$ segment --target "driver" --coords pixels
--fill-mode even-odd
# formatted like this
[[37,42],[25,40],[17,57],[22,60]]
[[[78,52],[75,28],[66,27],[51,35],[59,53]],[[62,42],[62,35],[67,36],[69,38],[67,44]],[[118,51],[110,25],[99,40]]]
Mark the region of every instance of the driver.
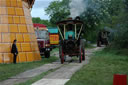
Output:
[[74,39],[75,38],[75,34],[73,30],[72,31],[73,25],[71,24],[68,25],[68,30],[65,34],[65,39],[69,39],[70,38]]

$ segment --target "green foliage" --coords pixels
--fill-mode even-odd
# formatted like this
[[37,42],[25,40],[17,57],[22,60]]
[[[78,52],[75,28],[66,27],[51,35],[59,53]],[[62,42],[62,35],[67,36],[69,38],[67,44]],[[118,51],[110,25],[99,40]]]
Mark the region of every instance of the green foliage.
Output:
[[[112,45],[114,45],[111,47],[118,48],[128,48],[128,44],[127,46],[128,40],[128,33],[127,35],[128,31],[128,20],[127,22],[128,18],[127,16],[128,16],[127,4],[128,4],[127,0],[125,1],[127,2],[125,2],[121,0],[117,0],[117,3],[115,0],[115,5],[113,5],[115,9],[116,10],[118,10],[114,13],[116,14],[111,14],[111,17],[112,21],[111,19],[112,22],[108,24],[112,24],[110,25],[115,31],[115,35],[114,40]],[[119,6],[114,6],[117,5]],[[114,1],[113,2],[114,4]]]
[[85,43],[85,49],[91,49],[96,47],[92,45],[94,44]]
[[70,12],[69,14],[68,6],[69,0],[63,0],[61,1],[57,0],[52,2],[51,3],[45,11],[46,11],[46,12],[50,17],[50,22],[54,25],[56,25],[56,22],[63,20],[67,18],[68,15],[69,17]]
[[[80,16],[82,20],[85,24],[85,30],[84,37],[87,41],[96,42],[97,38],[97,35],[100,29],[104,29],[106,27],[110,28],[110,32],[115,32],[110,34],[114,34],[117,35],[113,37],[114,41],[112,42],[114,42],[113,46],[121,48],[128,48],[128,44],[127,46],[128,41],[128,37],[127,33],[128,31],[127,27],[128,28],[127,24],[128,24],[128,5],[128,0],[83,0],[86,6],[85,10],[84,11]],[[50,21],[55,27],[56,23],[57,22],[66,19],[70,14],[70,9],[69,4],[71,0],[58,0],[51,2],[51,3],[46,10],[46,12],[49,16],[50,14]]]

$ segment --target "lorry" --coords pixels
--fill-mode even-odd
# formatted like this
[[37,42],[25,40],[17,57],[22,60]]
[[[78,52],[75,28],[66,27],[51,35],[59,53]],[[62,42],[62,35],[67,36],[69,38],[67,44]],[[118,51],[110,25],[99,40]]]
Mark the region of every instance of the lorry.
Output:
[[49,58],[50,56],[50,42],[49,33],[47,28],[48,27],[42,24],[33,23],[35,24],[33,24],[35,31],[35,33],[37,38],[38,46],[40,51],[40,55],[43,56],[45,56],[45,58]]

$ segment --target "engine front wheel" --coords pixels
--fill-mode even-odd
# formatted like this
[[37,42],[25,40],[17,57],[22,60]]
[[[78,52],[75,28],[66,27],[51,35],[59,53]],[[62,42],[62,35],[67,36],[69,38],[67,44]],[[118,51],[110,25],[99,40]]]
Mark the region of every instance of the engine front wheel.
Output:
[[50,51],[46,51],[45,54],[45,58],[49,58],[50,56]]
[[63,64],[65,59],[64,60],[64,55],[63,50],[61,45],[59,49],[59,54],[61,62],[61,64]]
[[64,56],[61,56],[61,64],[65,63],[64,62]]

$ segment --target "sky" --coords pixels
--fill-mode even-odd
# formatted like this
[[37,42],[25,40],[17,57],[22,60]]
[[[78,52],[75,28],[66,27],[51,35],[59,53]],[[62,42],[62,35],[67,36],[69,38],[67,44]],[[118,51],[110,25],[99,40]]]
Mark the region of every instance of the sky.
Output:
[[49,19],[49,16],[47,14],[46,16],[45,9],[46,8],[49,6],[50,2],[55,1],[53,0],[35,0],[35,2],[32,9],[31,13],[32,17],[40,17],[42,19]]

